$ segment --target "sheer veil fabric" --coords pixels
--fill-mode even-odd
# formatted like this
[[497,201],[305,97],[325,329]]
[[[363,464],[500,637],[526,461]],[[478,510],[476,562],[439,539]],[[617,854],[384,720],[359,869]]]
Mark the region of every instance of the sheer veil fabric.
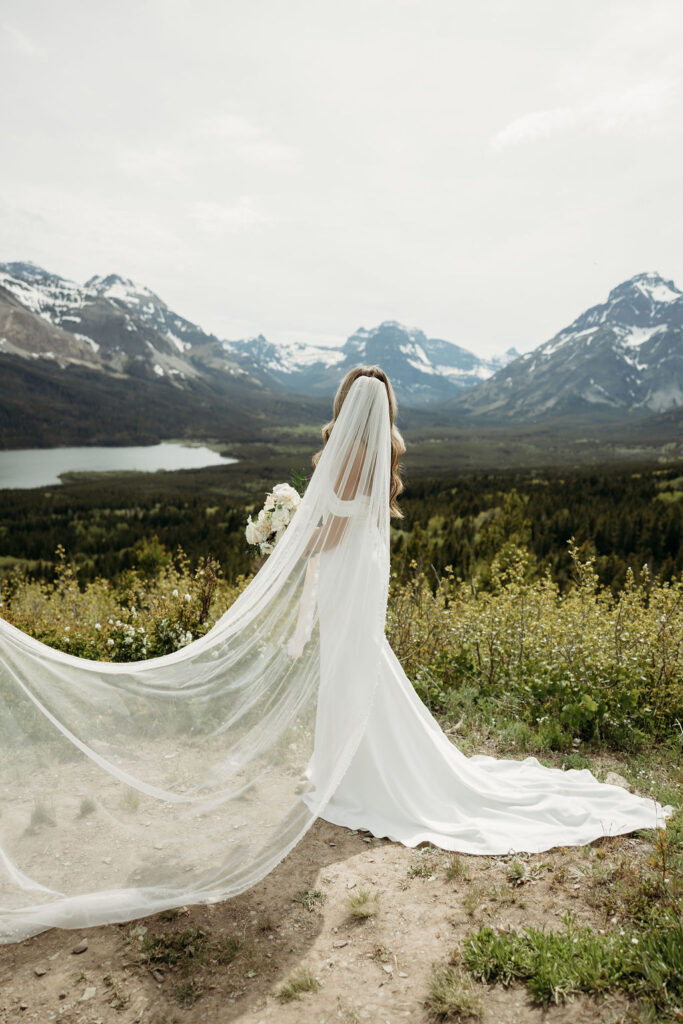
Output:
[[[301,838],[329,800],[352,759],[367,723],[379,672],[389,580],[390,425],[387,393],[382,382],[363,376],[352,385],[300,505],[282,539],[246,589],[206,635],[174,653],[146,661],[121,664],[89,661],[53,650],[0,619],[0,942],[14,942],[53,926],[76,928],[131,919],[182,904],[218,901],[248,889],[271,870]],[[333,562],[338,569],[325,611],[332,627],[321,637],[316,589],[319,576]],[[342,687],[343,702],[330,691]]]
[[363,375],[352,383],[297,513],[270,557],[241,595],[208,634],[169,656],[128,664],[97,663],[54,651],[0,619],[0,942],[17,941],[52,926],[76,928],[135,918],[174,906],[221,900],[246,890],[275,867],[318,817],[414,846],[426,840],[446,849],[478,854],[541,851],[557,845],[580,845],[601,836],[663,825],[672,809],[597,781],[589,771],[548,769],[533,758],[517,761],[461,754],[418,698],[384,635],[389,579],[389,505],[391,446],[388,398],[383,382]]

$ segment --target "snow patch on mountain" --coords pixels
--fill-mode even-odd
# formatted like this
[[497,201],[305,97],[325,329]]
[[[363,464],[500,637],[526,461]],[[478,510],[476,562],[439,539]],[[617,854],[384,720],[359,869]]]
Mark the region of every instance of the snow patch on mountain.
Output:
[[124,278],[114,273],[106,276],[94,275],[85,283],[85,288],[96,293],[118,301],[126,305],[140,306],[141,312],[153,313],[155,308],[154,301],[149,302],[157,298],[151,290],[145,286],[136,283],[129,278]]
[[666,328],[661,325],[644,328],[638,327],[622,328],[618,328],[620,336],[620,343],[624,346],[634,348],[638,348]]

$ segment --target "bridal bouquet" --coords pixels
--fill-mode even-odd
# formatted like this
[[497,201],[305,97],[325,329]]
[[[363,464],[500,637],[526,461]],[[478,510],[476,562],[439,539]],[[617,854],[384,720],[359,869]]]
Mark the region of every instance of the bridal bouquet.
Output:
[[272,491],[268,493],[263,507],[259,512],[255,521],[249,514],[245,531],[247,542],[252,545],[258,545],[262,554],[269,554],[273,549],[289,524],[301,501],[301,497],[296,489],[288,483],[282,483],[275,486]]

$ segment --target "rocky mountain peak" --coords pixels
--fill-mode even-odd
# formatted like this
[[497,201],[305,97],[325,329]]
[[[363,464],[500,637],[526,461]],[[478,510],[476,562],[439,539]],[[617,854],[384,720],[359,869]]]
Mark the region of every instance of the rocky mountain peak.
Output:
[[683,294],[675,285],[672,280],[665,280],[656,270],[637,274],[611,290],[608,297],[608,303],[618,302],[625,299],[640,302],[644,299],[652,303],[667,305],[680,299]]
[[105,276],[99,275],[94,275],[86,281],[84,286],[88,291],[93,291],[110,299],[116,300],[126,305],[131,305],[137,307],[151,303],[161,308],[167,308],[165,303],[153,292],[145,286],[138,284],[131,279],[117,274],[110,274]]

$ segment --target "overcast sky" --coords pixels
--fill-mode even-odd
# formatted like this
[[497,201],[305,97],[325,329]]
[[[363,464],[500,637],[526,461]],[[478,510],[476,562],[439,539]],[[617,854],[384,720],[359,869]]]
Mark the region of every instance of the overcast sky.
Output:
[[28,259],[81,283],[94,273],[118,273],[150,286],[171,308],[224,338],[263,334],[275,341],[341,342],[358,327],[395,319],[488,356],[514,345],[524,352],[545,340],[624,279],[644,270],[657,270],[682,287],[683,7],[679,0],[573,0],[572,4],[533,0],[134,0],[0,0],[0,84],[2,91],[0,185],[0,261]]

